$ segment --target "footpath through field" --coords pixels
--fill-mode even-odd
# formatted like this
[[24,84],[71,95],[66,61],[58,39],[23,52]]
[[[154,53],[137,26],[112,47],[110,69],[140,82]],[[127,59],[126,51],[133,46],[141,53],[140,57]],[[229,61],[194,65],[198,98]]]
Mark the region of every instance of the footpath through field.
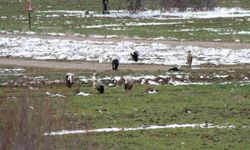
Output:
[[[53,61],[37,60],[31,60],[15,58],[0,58],[0,65],[6,65],[28,67],[34,67],[49,68],[54,69],[73,70],[94,70],[99,72],[111,70],[111,64],[106,63],[86,62],[75,61],[73,62],[66,61],[66,62]],[[167,70],[171,67],[170,66],[158,65],[153,65],[135,64],[120,64],[119,69],[119,70],[123,70],[142,71],[152,71],[163,70]]]

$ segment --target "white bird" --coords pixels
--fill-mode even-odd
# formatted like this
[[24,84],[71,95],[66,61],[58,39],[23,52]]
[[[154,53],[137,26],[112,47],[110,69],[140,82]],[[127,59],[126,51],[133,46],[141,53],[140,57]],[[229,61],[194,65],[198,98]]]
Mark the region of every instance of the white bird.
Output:
[[126,77],[125,79],[125,83],[124,87],[126,92],[128,91],[132,91],[131,90],[134,84],[134,79],[130,77]]
[[66,84],[69,89],[73,84],[74,82],[74,74],[70,73],[67,73],[66,76]]
[[96,75],[95,77],[96,73],[94,73],[92,77],[93,83],[93,87],[101,94],[105,93],[104,92],[104,85],[101,80],[97,80]]
[[193,57],[190,50],[188,52],[187,60],[186,64],[188,64],[188,68],[191,68],[192,64]]

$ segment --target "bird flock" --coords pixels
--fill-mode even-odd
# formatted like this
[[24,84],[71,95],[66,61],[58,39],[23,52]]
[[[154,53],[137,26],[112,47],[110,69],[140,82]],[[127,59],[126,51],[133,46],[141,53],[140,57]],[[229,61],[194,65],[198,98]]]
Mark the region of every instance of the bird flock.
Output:
[[[92,83],[93,88],[97,90],[100,94],[103,94],[105,90],[104,88],[104,84],[101,80],[96,77],[96,73],[94,73],[92,77],[93,85]],[[133,78],[128,76],[128,77],[123,78],[125,79],[124,86],[125,92],[130,92],[134,85],[134,80]],[[72,73],[67,73],[66,76],[66,86],[69,88],[71,88],[74,82],[74,74]],[[115,57],[112,60],[112,70],[117,71],[119,66],[119,59]],[[192,61],[193,57],[190,50],[188,52],[187,60],[188,68],[191,68]],[[139,58],[139,52],[137,51],[132,52],[134,53],[130,53],[130,54],[132,58],[135,62],[138,62]],[[173,67],[168,70],[170,71],[180,71],[180,66],[176,67]],[[152,89],[148,90],[152,92]]]
[[[95,89],[101,94],[105,93],[104,92],[104,83],[99,79],[97,79],[96,74],[95,72],[92,77],[93,85],[92,85],[94,89]],[[132,88],[134,84],[134,81],[132,77],[126,77],[125,80],[124,89],[125,87],[125,92],[131,91]],[[69,88],[71,88],[74,82],[74,74],[70,73],[67,73],[66,76],[66,86]],[[112,60],[112,70],[116,71],[118,69],[119,65],[119,59],[115,57]],[[134,51],[134,52],[129,55],[131,55],[133,60],[136,62],[137,62],[139,57],[139,53],[138,51]]]

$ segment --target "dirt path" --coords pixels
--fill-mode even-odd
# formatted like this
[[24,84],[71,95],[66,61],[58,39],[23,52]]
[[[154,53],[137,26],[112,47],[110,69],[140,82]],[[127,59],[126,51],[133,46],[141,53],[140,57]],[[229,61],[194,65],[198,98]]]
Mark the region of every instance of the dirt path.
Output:
[[[27,67],[48,68],[52,69],[71,70],[85,70],[101,72],[106,71],[110,71],[111,69],[111,64],[105,63],[90,62],[70,61],[61,62],[57,61],[35,60],[16,58],[1,58],[0,56],[0,65],[6,65],[23,67]],[[174,66],[162,65],[141,64],[120,64],[119,69],[125,71],[129,70],[134,71],[150,71],[150,72],[162,70],[165,71],[169,69]],[[225,70],[232,69],[236,70],[241,69],[250,70],[250,65],[248,64],[242,65],[244,64],[240,65],[230,65],[210,66],[197,66],[201,69],[214,69]],[[186,70],[185,66],[181,69]]]
[[[99,72],[112,70],[111,69],[111,64],[103,63],[102,64],[94,62],[79,62],[75,61],[69,62],[70,61],[62,62],[55,61],[35,60],[31,60],[15,58],[0,58],[0,64],[3,65],[7,65],[25,67],[35,67],[50,68],[55,69],[74,70],[94,70]],[[120,64],[119,69],[119,70],[123,70],[142,71],[149,71],[166,70],[170,68],[170,66],[158,65],[154,65],[134,64]]]

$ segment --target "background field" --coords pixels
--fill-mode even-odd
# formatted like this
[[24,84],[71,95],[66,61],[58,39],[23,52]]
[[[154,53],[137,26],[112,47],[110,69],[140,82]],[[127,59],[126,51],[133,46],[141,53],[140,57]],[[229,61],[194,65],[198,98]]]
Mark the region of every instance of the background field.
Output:
[[[39,149],[54,149],[59,150],[80,149],[122,149],[126,150],[143,149],[181,149],[185,150],[198,149],[242,150],[250,148],[250,107],[250,81],[250,72],[249,65],[244,64],[232,66],[217,66],[206,64],[203,69],[186,70],[176,75],[175,79],[182,81],[185,79],[176,77],[181,74],[188,75],[192,83],[201,83],[201,85],[183,85],[175,86],[166,81],[158,86],[154,85],[136,83],[131,93],[125,93],[122,85],[111,87],[105,86],[105,94],[101,95],[93,88],[91,83],[85,83],[79,80],[79,76],[91,77],[94,71],[89,71],[37,68],[24,68],[25,70],[12,73],[9,69],[17,69],[18,67],[0,65],[0,149],[16,149],[20,150]],[[66,16],[62,13],[42,12],[49,10],[66,10],[95,11],[101,13],[102,6],[100,0],[32,0],[36,12],[32,13],[32,29],[36,34],[59,33],[70,35],[80,34],[81,36],[104,35],[114,35],[130,37],[155,38],[163,37],[168,40],[210,41],[249,42],[250,38],[249,34],[232,34],[244,31],[249,32],[250,17],[205,19],[176,19],[170,20],[119,18],[88,17],[84,18],[73,16]],[[0,36],[7,32],[20,34],[28,32],[27,14],[23,10],[25,1],[21,0],[0,0]],[[92,133],[56,136],[43,135],[52,131],[109,128],[130,128],[153,125],[180,124],[203,124],[208,123],[221,126],[226,126],[226,128],[186,128],[164,129],[102,133]],[[108,76],[127,76],[152,75],[157,76],[170,72],[166,70],[156,71],[134,71],[128,70],[115,72],[111,71],[101,72],[97,75],[101,78]],[[231,1],[227,0],[221,0],[218,7],[241,7],[249,10],[250,0]],[[132,23],[165,23],[164,25],[150,26],[133,26],[90,28],[84,28],[87,26]],[[66,72],[72,72],[76,74],[76,83],[70,89],[65,86],[64,80]],[[125,9],[125,4],[120,4],[121,0],[112,0],[111,9]],[[157,90],[158,94],[147,94],[143,91],[149,87]],[[147,8],[159,9],[151,0],[144,0],[148,2]],[[91,93],[85,97],[75,95],[80,92]],[[231,124],[234,128],[228,128]],[[0,48],[5,46],[0,44]]]
[[[82,1],[78,0],[62,1],[44,1],[34,0],[33,3],[35,11],[32,15],[32,31],[42,34],[50,32],[62,33],[72,35],[77,34],[81,34],[85,36],[96,35],[114,35],[130,37],[155,38],[163,37],[172,40],[185,40],[214,41],[218,40],[223,41],[234,41],[249,42],[249,34],[238,34],[240,31],[249,32],[249,17],[229,18],[203,19],[187,19],[179,20],[181,19],[167,20],[146,19],[114,18],[83,17],[73,16],[65,16],[64,13],[54,12],[49,13],[43,11],[52,10],[65,10],[96,11],[101,13],[102,3],[96,0],[93,1],[89,0]],[[28,30],[28,20],[27,13],[23,12],[25,2],[11,1],[1,0],[0,12],[1,16],[0,21],[0,30],[4,31],[27,32]],[[225,7],[241,7],[248,9],[250,5],[248,0],[241,0],[239,1],[221,1],[218,6]],[[126,8],[126,3],[115,0],[111,2],[111,9],[119,10]],[[147,22],[164,23],[170,23],[168,24],[154,26],[152,25],[142,26],[125,26],[126,22],[127,23],[149,23]],[[86,28],[85,26],[94,25],[102,25],[104,24],[108,25],[115,24],[123,24],[124,26],[119,27]],[[158,9],[157,5],[152,2],[145,2],[147,7],[147,8]],[[224,25],[222,29],[221,25]]]

